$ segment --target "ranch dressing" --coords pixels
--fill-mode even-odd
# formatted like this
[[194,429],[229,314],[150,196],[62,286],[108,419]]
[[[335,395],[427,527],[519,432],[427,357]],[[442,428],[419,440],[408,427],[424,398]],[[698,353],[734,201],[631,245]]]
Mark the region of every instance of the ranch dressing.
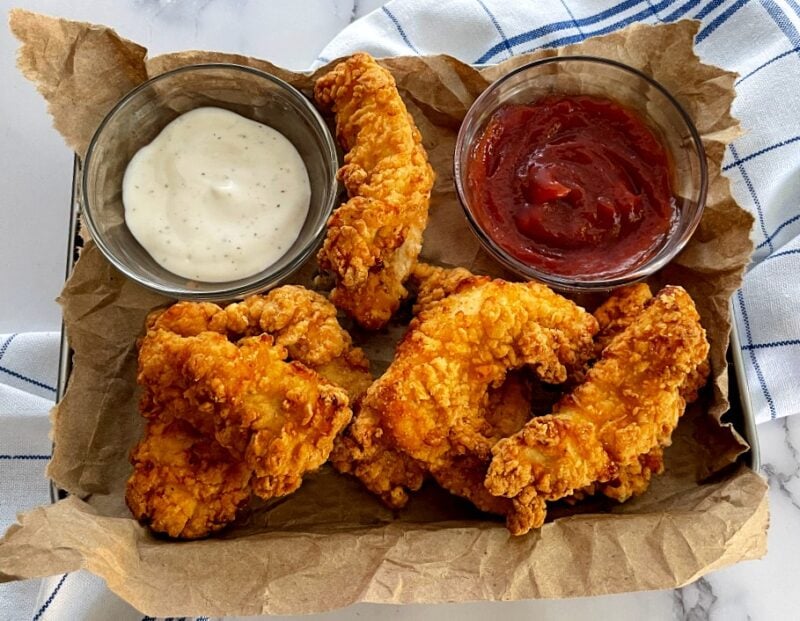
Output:
[[158,264],[176,275],[204,282],[224,282],[252,276],[276,262],[297,239],[309,209],[310,181],[303,160],[290,141],[275,129],[223,109],[204,107],[187,112],[168,124],[152,142],[137,152],[126,168],[122,195],[126,222],[133,235]]

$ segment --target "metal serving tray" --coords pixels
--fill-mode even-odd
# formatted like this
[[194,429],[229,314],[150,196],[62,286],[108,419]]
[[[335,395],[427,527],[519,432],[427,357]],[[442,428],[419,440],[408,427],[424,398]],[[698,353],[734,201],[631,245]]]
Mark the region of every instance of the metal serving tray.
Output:
[[[735,429],[743,436],[750,446],[750,450],[743,454],[740,459],[752,469],[758,471],[761,463],[757,432],[749,394],[746,389],[746,382],[739,335],[734,321],[731,336],[731,342],[728,352],[728,361],[735,371],[729,374],[729,397],[731,404],[730,410],[726,415],[726,422],[732,423]],[[78,218],[80,210],[80,196],[81,162],[76,155],[74,159],[70,211],[69,242],[65,276],[68,278],[77,259],[82,242],[78,234]],[[60,401],[67,387],[71,370],[71,360],[72,352],[68,345],[66,331],[62,323],[59,367],[56,400]],[[51,497],[54,502],[67,494],[51,484]]]

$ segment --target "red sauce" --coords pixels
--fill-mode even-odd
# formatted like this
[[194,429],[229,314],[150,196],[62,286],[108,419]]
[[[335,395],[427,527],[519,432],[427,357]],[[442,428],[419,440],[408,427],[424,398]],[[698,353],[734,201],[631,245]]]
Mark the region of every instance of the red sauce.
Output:
[[635,113],[612,101],[586,96],[549,96],[530,105],[506,105],[494,113],[472,150],[468,166],[468,194],[478,222],[491,239],[516,258],[532,267],[563,276],[613,276],[643,263],[658,250],[670,232],[677,215],[670,183],[670,167],[667,152],[656,136]]

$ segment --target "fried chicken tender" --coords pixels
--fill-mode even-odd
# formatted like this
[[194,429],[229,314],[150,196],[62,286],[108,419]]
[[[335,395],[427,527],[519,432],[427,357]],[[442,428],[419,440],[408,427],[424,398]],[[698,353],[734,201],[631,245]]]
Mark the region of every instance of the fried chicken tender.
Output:
[[368,359],[337,321],[335,307],[323,296],[298,286],[288,286],[223,307],[210,303],[180,302],[147,316],[147,332],[139,344],[140,413],[149,420],[144,438],[131,455],[134,471],[128,483],[126,499],[134,515],[154,529],[179,538],[202,537],[234,520],[237,512],[253,493],[267,499],[287,494],[298,488],[304,475],[326,462],[336,437],[352,418],[348,392],[355,400],[371,382]]
[[416,265],[411,274],[409,282],[416,290],[416,300],[413,309],[414,316],[418,314],[435,303],[452,294],[478,284],[492,280],[487,276],[476,276],[463,267],[446,268],[420,262]]
[[397,91],[394,77],[367,54],[359,53],[340,63],[316,81],[314,93],[317,104],[335,113],[337,138],[346,151],[345,162],[338,174],[351,198],[333,213],[328,223],[328,233],[318,256],[320,267],[334,274],[337,283],[331,294],[332,301],[366,328],[377,329],[386,324],[407,293],[403,285],[417,260],[427,219],[430,195],[434,180],[434,173],[422,144],[421,136]]
[[377,495],[389,508],[398,509],[404,507],[409,499],[408,493],[419,490],[429,474],[424,464],[397,449],[392,439],[382,427],[377,412],[370,410],[362,410],[358,409],[351,425],[336,440],[329,461],[337,471],[357,477],[369,491]]
[[134,469],[127,486],[126,501],[134,517],[148,525],[154,530],[176,538],[193,539],[221,529],[234,520],[239,510],[251,497],[250,480],[253,473],[244,463],[236,459],[215,440],[203,435],[182,419],[169,422],[156,421],[148,423],[144,438],[134,450],[131,457]]
[[[612,481],[626,468],[635,474],[637,468],[650,468],[649,455],[659,461],[661,456],[657,449],[670,444],[672,432],[687,405],[681,391],[707,358],[709,346],[692,298],[681,287],[664,287],[626,329],[614,337],[604,350],[601,358],[589,371],[585,381],[558,403],[550,415],[534,418],[518,433],[497,443],[492,450],[492,460],[485,483],[491,494],[510,498],[517,514],[528,513],[528,520],[507,523],[515,535],[543,525],[547,502],[563,498],[592,484]],[[646,484],[649,478],[639,475],[632,480]]]
[[250,296],[241,302],[230,304],[223,308],[216,304],[205,302],[179,302],[165,309],[150,313],[147,322],[148,329],[163,329],[186,337],[195,336],[205,331],[217,332],[235,339],[265,333],[271,335],[278,345],[286,348],[291,359],[301,362],[330,380],[346,389],[353,400],[359,397],[372,381],[368,360],[362,350],[353,346],[351,336],[338,324],[336,307],[322,295],[299,286],[289,285],[274,289],[265,295]]
[[[602,352],[615,336],[624,331],[644,310],[646,304],[653,297],[649,286],[644,282],[615,289],[602,305],[598,307],[593,314],[598,321],[599,330],[595,338],[596,348],[596,357],[600,357]],[[653,475],[661,474],[664,470],[663,447],[657,446],[647,453],[640,456],[635,462],[621,467],[616,477],[607,483],[594,483],[564,499],[570,503],[580,500],[589,495],[600,493],[610,498],[623,502],[632,496],[640,494],[646,490]]]
[[[427,465],[396,449],[390,436],[385,433],[373,411],[361,411],[344,434],[337,437],[330,461],[339,472],[356,476],[390,508],[403,508],[409,499],[408,492],[418,491],[430,473]],[[517,432],[530,419],[531,401],[531,384],[527,374],[511,371],[501,386],[489,388],[486,402],[478,415],[486,420],[488,441],[493,442]],[[490,495],[483,485],[490,459],[479,459],[473,455],[464,455],[432,474],[442,487],[471,501],[482,510],[505,515],[510,508],[509,502]]]
[[[644,310],[649,300],[653,297],[649,286],[643,282],[614,290],[610,296],[594,313],[600,327],[595,341],[598,345],[598,357],[616,335],[624,331]],[[657,445],[649,452],[641,455],[634,463],[620,467],[617,477],[606,483],[599,483],[589,486],[585,491],[590,494],[599,493],[621,502],[646,491],[653,476],[664,472],[663,447]],[[707,357],[693,372],[689,373],[681,389],[681,395],[688,404],[697,399],[698,391],[706,383],[710,369]]]
[[352,414],[346,392],[299,362],[286,362],[286,348],[275,345],[270,335],[244,338],[234,344],[217,332],[202,332],[195,336],[184,337],[162,329],[148,331],[140,347],[138,381],[145,391],[142,412],[145,416],[163,421],[178,419],[187,421],[201,433],[214,438],[236,458],[242,459],[254,475],[250,485],[256,494],[266,499],[288,494],[299,487],[303,474],[316,469],[326,461],[333,447],[333,439],[350,421]]
[[[512,435],[521,429],[531,417],[531,378],[522,370],[509,372],[502,384],[496,387],[490,386],[486,397],[486,401],[481,407],[477,417],[485,427],[482,433],[491,446],[501,439]],[[446,464],[432,469],[432,476],[440,486],[454,494],[470,500],[479,510],[506,516],[513,514],[513,508],[508,499],[494,496],[485,488],[484,482],[490,463],[490,454],[479,454],[475,452],[469,452],[462,455],[456,455],[449,459]]]
[[624,331],[644,309],[647,302],[653,297],[649,286],[645,283],[638,283],[614,290],[604,303],[599,306],[593,313],[598,322],[599,331],[595,339],[598,357],[615,336]]
[[[502,422],[488,414],[490,389],[501,386],[508,370],[528,365],[540,379],[554,384],[565,381],[570,370],[582,366],[593,350],[592,336],[598,328],[594,317],[542,285],[485,279],[426,307],[411,323],[387,372],[368,389],[347,438],[350,454],[337,456],[365,485],[392,506],[399,507],[407,501],[407,490],[414,490],[429,471],[442,486],[473,501],[481,509],[506,514],[513,506],[504,500],[492,498],[479,483],[481,461],[489,462],[492,445],[515,424],[514,420]],[[516,425],[525,424],[518,416]]]

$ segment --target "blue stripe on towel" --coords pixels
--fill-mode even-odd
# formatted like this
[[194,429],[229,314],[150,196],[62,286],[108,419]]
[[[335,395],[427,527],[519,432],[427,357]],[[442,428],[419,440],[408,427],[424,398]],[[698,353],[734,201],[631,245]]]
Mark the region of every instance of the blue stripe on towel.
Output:
[[[584,34],[574,15],[569,7],[566,2],[566,0],[560,0],[562,5],[572,20],[581,37],[585,38]],[[648,0],[648,6],[650,3]],[[651,10],[652,12],[652,5]]]
[[15,333],[10,336],[0,347],[0,360],[2,359],[12,341],[16,338],[17,334]]
[[[724,166],[722,170],[727,171],[732,168],[778,148],[792,144],[796,142],[800,141],[800,136],[794,136],[794,137],[778,142],[755,152],[742,158],[738,158],[734,153],[735,158],[732,162]],[[731,150],[733,153],[733,148]]]
[[[705,39],[727,21],[739,10],[749,2],[749,0],[739,0],[714,19],[697,34],[695,41],[695,43],[699,43]],[[699,14],[695,17],[699,18]]]
[[63,575],[58,583],[52,592],[44,603],[39,609],[33,618],[33,621],[39,621],[44,613],[50,605],[58,593],[62,586],[69,573]]
[[800,46],[800,33],[788,17],[774,0],[761,0],[761,4],[779,28],[789,40],[792,46],[796,47]]
[[[640,22],[647,18],[651,13],[650,9],[645,9],[608,26],[582,34],[574,35],[570,35],[540,44],[522,51],[523,54],[527,53],[542,47],[558,47],[572,43],[577,43],[589,37],[615,32],[620,29],[635,23]],[[670,4],[673,0],[666,0],[657,6],[661,7]]]
[[742,77],[738,79],[735,85],[737,86],[745,80],[762,69],[779,60],[785,57],[795,53],[800,53],[800,46],[798,46],[779,54],[773,58],[759,66],[754,69]]
[[740,348],[744,351],[746,350],[765,349],[769,349],[779,347],[791,346],[800,345],[800,339],[791,339],[789,340],[777,341],[765,343],[749,344],[744,345]]
[[656,19],[659,23],[664,23],[664,21],[660,16],[657,9],[652,5],[651,0],[646,0],[647,4],[650,9],[652,14]]
[[725,0],[712,0],[697,13],[694,17],[696,19],[701,20],[711,13],[714,10],[724,3]]
[[394,24],[403,41],[407,44],[409,48],[413,50],[415,54],[419,54],[418,50],[411,42],[407,36],[403,28],[398,20],[392,12],[385,6],[383,5],[382,10],[390,19]]
[[767,232],[763,214],[763,210],[761,204],[751,180],[740,158],[734,145],[731,143],[729,147],[734,158],[738,163],[738,167],[741,175],[752,198],[756,209],[761,230],[768,243],[771,253],[774,249]]
[[23,460],[27,461],[40,460],[47,460],[51,459],[52,455],[24,454],[0,454],[0,460]]
[[[626,1],[594,15],[574,21],[561,21],[543,25],[536,28],[519,34],[508,39],[507,43],[513,47],[536,39],[544,35],[579,26],[588,26],[602,21],[637,5],[642,4],[641,0],[626,0]],[[505,44],[499,43],[488,50],[475,62],[479,64],[488,62],[497,54],[505,48]]]
[[791,250],[782,251],[768,256],[763,260],[769,260],[780,257],[789,255],[800,254],[800,249],[793,249]]
[[[579,42],[589,37],[610,33],[614,32],[634,23],[641,22],[651,15],[651,9],[647,8],[632,15],[610,25],[591,32],[578,35],[571,35],[562,37],[533,47],[522,51],[522,53],[526,53],[542,47],[557,47]],[[666,0],[655,7],[660,9],[671,4],[674,0]]]
[[0,372],[3,372],[11,376],[39,387],[55,393],[57,392],[55,388],[31,378],[25,376],[19,373],[6,368],[0,365]]
[[509,56],[513,56],[513,52],[506,36],[503,30],[495,16],[488,8],[485,3],[481,0],[475,0],[481,6],[483,10],[489,17],[492,23],[499,34]]
[[768,238],[756,246],[756,249],[760,249],[766,245],[772,246],[772,241],[783,228],[800,220],[800,214],[791,217],[779,225]]
[[[737,293],[742,318],[744,322],[747,342],[746,346],[750,346],[749,352],[751,362],[753,366],[762,391],[766,399],[770,412],[770,419],[776,419],[776,410],[774,401],[767,387],[765,379],[757,360],[756,352],[752,347],[752,335],[749,320],[745,306],[743,293],[740,288]],[[741,347],[744,351],[745,346]]]
[[689,1],[665,17],[663,21],[666,22],[670,22],[677,21],[681,16],[685,15],[688,11],[700,4],[700,0],[689,0]]

